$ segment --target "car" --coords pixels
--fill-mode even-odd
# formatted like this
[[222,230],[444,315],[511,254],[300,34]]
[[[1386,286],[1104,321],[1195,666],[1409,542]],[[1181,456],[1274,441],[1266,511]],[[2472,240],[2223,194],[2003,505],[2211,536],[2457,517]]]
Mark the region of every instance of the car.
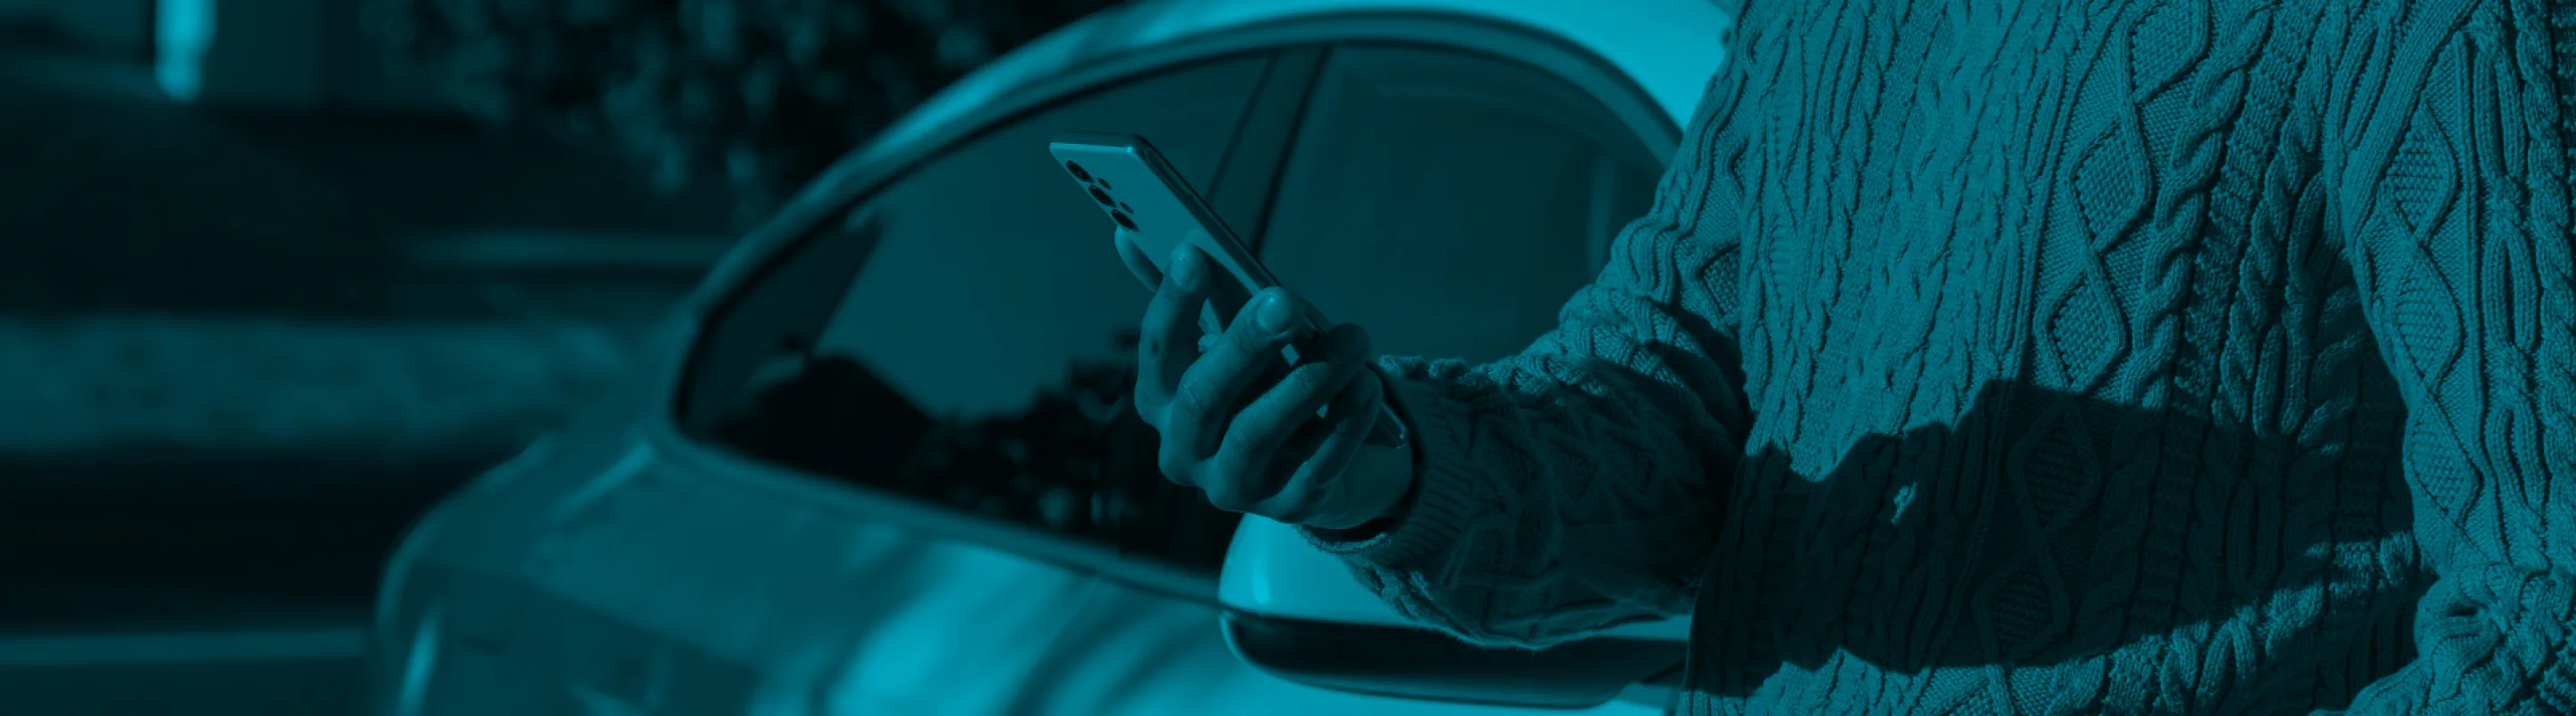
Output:
[[1287,284],[1336,317],[1368,326],[1382,352],[1490,359],[1511,354],[1554,326],[1556,307],[1595,274],[1621,226],[1645,210],[1691,110],[1719,65],[1727,17],[1703,0],[1570,3],[1553,0],[1149,0],[1094,15],[1016,50],[948,87],[832,167],[719,261],[655,334],[623,387],[443,500],[411,526],[385,569],[369,648],[370,710],[382,714],[1086,714],[1657,713],[1671,696],[1687,620],[1638,625],[1545,650],[1482,649],[1403,621],[1336,562],[1279,524],[1220,511],[1156,473],[1153,434],[1128,405],[1135,328],[1148,296],[1115,255],[1110,226],[1044,151],[1049,136],[1076,129],[1148,136]]

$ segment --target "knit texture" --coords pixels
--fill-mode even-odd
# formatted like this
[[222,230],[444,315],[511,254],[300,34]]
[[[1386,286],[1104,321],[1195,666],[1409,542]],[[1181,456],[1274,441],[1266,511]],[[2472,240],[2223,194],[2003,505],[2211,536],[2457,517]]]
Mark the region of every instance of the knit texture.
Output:
[[2576,3],[2568,0],[2106,0],[2091,2],[1833,0],[1749,4],[1650,214],[1625,229],[1602,276],[1564,305],[1560,327],[1517,356],[1489,364],[1391,357],[1382,366],[1417,439],[1418,497],[1392,528],[1361,540],[1317,540],[1410,618],[1483,644],[1537,648],[1639,620],[1694,616],[1684,713],[2564,713],[2576,699],[2576,277],[2571,277],[2570,156],[2576,141]]

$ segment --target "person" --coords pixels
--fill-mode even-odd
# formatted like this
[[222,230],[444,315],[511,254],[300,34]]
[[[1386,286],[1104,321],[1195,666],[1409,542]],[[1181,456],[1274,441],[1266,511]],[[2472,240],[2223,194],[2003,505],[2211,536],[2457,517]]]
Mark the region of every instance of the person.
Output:
[[[1407,617],[1485,646],[1541,648],[1641,620],[1693,617],[1682,713],[2570,713],[2576,700],[2576,265],[2571,256],[2571,153],[2576,145],[2576,12],[2515,0],[2339,0],[2050,3],[1964,2],[1737,3],[1730,60],[1709,85],[1648,214],[1623,229],[1599,278],[1563,304],[1559,326],[1516,355],[1486,364],[1372,354],[1358,326],[1296,330],[1304,300],[1281,290],[1259,294],[1202,349],[1199,315],[1221,277],[1184,247],[1143,318],[1135,405],[1162,437],[1159,467],[1218,506],[1296,524]],[[1374,448],[1360,438],[1382,401],[1412,429],[1409,449]],[[1324,353],[1275,381],[1258,377],[1283,343]]]

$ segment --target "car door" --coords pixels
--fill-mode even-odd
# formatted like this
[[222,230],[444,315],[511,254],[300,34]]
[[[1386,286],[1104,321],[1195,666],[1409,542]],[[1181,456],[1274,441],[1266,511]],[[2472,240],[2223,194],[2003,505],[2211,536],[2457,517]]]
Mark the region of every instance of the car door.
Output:
[[[957,206],[978,222],[1062,221],[1072,230],[979,231],[980,238],[922,237],[900,246],[909,201],[882,197],[853,209],[842,223],[850,233],[873,236],[873,250],[826,261],[830,275],[853,275],[825,319],[802,319],[807,329],[766,329],[724,340],[765,350],[734,360],[708,356],[705,364],[734,371],[733,390],[691,398],[704,421],[690,428],[720,442],[873,493],[895,493],[982,521],[959,536],[1027,557],[1111,576],[1065,609],[1065,622],[1049,622],[1051,645],[1026,662],[1017,688],[984,704],[1008,713],[1205,713],[1494,714],[1520,711],[1366,696],[1278,679],[1230,656],[1213,607],[1214,584],[1240,517],[1211,508],[1200,493],[1165,481],[1155,466],[1156,437],[1126,402],[1133,386],[1132,333],[1148,296],[1119,265],[1097,211],[1042,157],[1029,177],[982,185],[987,191],[1032,201]],[[1048,130],[1103,129],[1151,136],[1228,221],[1259,240],[1286,144],[1298,134],[1313,77],[1325,64],[1323,47],[1300,47],[1276,52],[1221,162],[1171,149],[1184,124],[1205,128],[1209,120],[1160,117],[1147,124],[1065,115],[1041,124]],[[982,618],[951,627],[972,634],[1027,607],[987,601]],[[993,140],[998,146],[1036,148],[1050,132],[1032,128],[1025,136]],[[817,310],[809,298],[793,310]]]
[[780,698],[836,713],[1021,713],[1075,646],[1059,638],[1098,584],[1090,565],[1116,552],[1101,541],[1163,525],[1134,519],[1136,501],[1164,498],[1100,489],[1120,475],[1152,475],[1150,434],[1113,421],[1127,354],[1116,338],[1133,330],[1147,297],[1112,251],[1109,225],[1044,152],[1047,137],[1072,127],[1150,134],[1193,182],[1214,179],[1268,74],[1270,52],[1186,56],[1070,89],[1040,81],[1029,93],[1055,99],[976,118],[978,129],[924,152],[762,265],[706,313],[688,356],[671,432],[648,420],[649,443],[544,460],[529,476],[487,482],[442,509],[444,532],[407,563],[389,623],[402,624],[384,698],[402,713],[741,713]]
[[[1174,531],[1225,533],[1214,510],[1155,509],[1185,502],[1153,472],[1153,436],[1125,405],[1132,350],[1127,342],[1150,294],[1125,269],[1110,244],[1111,227],[1044,150],[1052,134],[1077,129],[1130,132],[1152,137],[1184,176],[1222,198],[1227,187],[1216,181],[1272,62],[1267,52],[1198,59],[1126,79],[1002,121],[854,206],[840,222],[840,236],[792,257],[778,280],[752,288],[709,332],[735,354],[703,355],[708,374],[692,381],[687,429],[726,448],[817,481],[903,498],[915,508],[959,517],[934,538],[998,547],[997,558],[903,587],[937,591],[978,583],[994,588],[965,595],[954,608],[918,610],[898,617],[941,623],[882,624],[938,643],[1007,623],[1028,648],[990,653],[923,671],[1011,669],[1022,686],[951,695],[980,705],[947,703],[925,712],[1018,712],[1066,658],[1051,642],[1082,605],[1023,582],[995,578],[994,570],[1063,573],[1088,581],[1088,555]],[[816,276],[810,286],[785,272]]]
[[[1588,87],[1545,67],[1479,48],[1425,40],[1350,42],[1325,47],[1289,146],[1265,178],[1272,201],[1248,233],[1282,283],[1311,298],[1335,320],[1364,324],[1382,352],[1489,360],[1512,354],[1555,325],[1556,308],[1598,271],[1612,236],[1647,208],[1674,137],[1668,127],[1646,131],[1605,104],[1600,95],[1631,91],[1623,87]],[[1304,687],[1483,706],[1470,707],[1383,698],[1365,704],[1374,709],[1519,711],[1504,705],[1562,708],[1595,704],[1642,678],[1679,665],[1679,645],[1633,641],[1533,652],[1481,650],[1419,629],[1265,620],[1257,634],[1236,614],[1227,618],[1237,662],[1139,657],[1128,651],[1104,652],[1102,660],[1132,660],[1135,671],[1190,676],[1135,679],[1140,684],[1178,684],[1240,677],[1242,661]],[[1103,590],[1084,621],[1086,633],[1111,634],[1102,624],[1120,623],[1130,640],[1164,622],[1195,624],[1216,620],[1228,607],[1136,590]],[[1645,702],[1603,704],[1598,713],[1651,712],[1661,696],[1649,694]],[[1177,654],[1207,648],[1208,638],[1192,634],[1159,644]],[[1131,697],[1180,704],[1188,697],[1146,689]],[[1456,28],[1426,24],[1423,36],[1450,37]]]

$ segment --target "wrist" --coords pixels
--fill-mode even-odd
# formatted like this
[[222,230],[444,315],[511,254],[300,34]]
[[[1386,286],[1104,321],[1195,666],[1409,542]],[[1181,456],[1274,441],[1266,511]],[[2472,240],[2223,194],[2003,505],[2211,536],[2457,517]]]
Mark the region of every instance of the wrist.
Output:
[[1403,485],[1400,496],[1370,522],[1391,524],[1400,520],[1415,504],[1420,488],[1415,468],[1415,460],[1411,448],[1396,448],[1400,454],[1393,458],[1392,479],[1400,481]]
[[1337,528],[1309,525],[1318,535],[1338,541],[1354,541],[1380,534],[1399,524],[1415,502],[1420,489],[1413,464],[1412,450],[1408,448],[1385,448],[1372,446],[1363,449],[1341,477],[1345,484],[1354,486],[1369,485],[1379,486],[1376,492],[1392,495],[1383,505],[1363,512],[1367,517],[1350,526]]
[[[1354,502],[1342,516],[1347,526],[1307,525],[1316,533],[1329,539],[1352,541],[1368,539],[1394,528],[1412,508],[1420,491],[1417,478],[1420,441],[1414,440],[1393,447],[1364,443],[1337,477],[1344,496]],[[1378,379],[1382,388],[1387,390],[1386,405],[1399,414],[1406,412],[1383,377],[1373,373],[1369,377]]]

